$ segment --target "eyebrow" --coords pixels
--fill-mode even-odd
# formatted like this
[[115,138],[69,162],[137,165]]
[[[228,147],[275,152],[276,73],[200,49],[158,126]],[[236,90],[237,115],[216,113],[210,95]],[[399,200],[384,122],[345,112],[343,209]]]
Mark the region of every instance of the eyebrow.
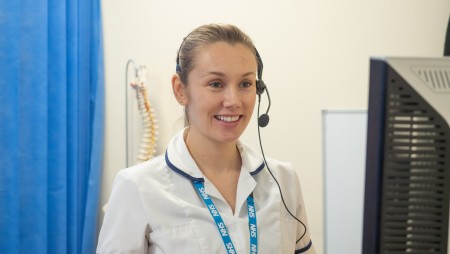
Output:
[[[221,77],[225,76],[225,73],[218,71],[211,71],[202,76],[204,77],[210,75],[216,75]],[[244,73],[242,76],[242,77],[249,76],[251,75],[256,76],[256,74],[257,73],[249,71],[251,72]]]

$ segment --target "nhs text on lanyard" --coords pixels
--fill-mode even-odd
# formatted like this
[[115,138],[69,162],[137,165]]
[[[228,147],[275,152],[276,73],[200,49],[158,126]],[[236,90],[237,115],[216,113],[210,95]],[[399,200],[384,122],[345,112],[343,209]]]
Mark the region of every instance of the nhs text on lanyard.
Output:
[[[225,246],[227,250],[228,254],[237,254],[234,246],[228,233],[228,231],[222,218],[209,196],[205,191],[203,182],[198,181],[194,181],[193,183],[199,195],[202,199],[209,210],[216,224]],[[252,194],[247,198],[248,214],[249,223],[250,241],[250,254],[257,254],[257,226],[256,213],[254,201]]]

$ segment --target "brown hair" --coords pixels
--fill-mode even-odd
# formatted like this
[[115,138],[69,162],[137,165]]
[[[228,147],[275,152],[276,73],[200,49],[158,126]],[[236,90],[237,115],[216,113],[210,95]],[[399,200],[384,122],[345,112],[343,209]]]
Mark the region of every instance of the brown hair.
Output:
[[199,27],[195,29],[185,37],[179,49],[176,61],[177,63],[177,72],[183,84],[187,85],[188,81],[188,75],[192,69],[195,59],[196,53],[203,48],[216,42],[226,42],[232,45],[241,44],[247,47],[254,52],[255,47],[250,37],[239,29],[238,27],[228,24],[207,24]]

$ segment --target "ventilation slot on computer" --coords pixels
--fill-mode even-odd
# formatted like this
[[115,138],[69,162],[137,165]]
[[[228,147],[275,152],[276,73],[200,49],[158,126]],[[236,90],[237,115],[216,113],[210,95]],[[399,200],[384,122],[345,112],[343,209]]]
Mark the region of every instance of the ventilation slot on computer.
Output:
[[437,67],[435,68],[431,68],[413,67],[412,69],[415,74],[419,77],[421,81],[425,83],[432,91],[437,92],[450,92],[450,69],[446,68],[441,68]]
[[[449,143],[446,139],[449,135],[448,125],[421,97],[398,76],[391,80],[388,86],[388,92],[389,96],[386,107],[388,118],[386,124],[385,148],[388,152],[388,156],[384,159],[382,199],[382,207],[381,228],[383,237],[381,241],[381,253],[443,253],[446,249],[448,224],[444,221],[448,220],[448,205],[450,181],[446,172],[449,168],[449,159],[444,157],[450,153]],[[435,87],[444,87],[443,80],[447,80],[445,86],[450,87],[448,80],[450,72],[437,72],[429,70],[420,72]],[[435,77],[444,77],[439,80]]]

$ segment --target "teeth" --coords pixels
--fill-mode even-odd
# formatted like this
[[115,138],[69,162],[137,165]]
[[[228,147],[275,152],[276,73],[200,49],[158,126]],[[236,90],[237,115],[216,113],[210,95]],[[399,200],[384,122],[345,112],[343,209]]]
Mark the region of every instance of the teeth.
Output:
[[216,118],[222,121],[229,122],[233,122],[238,120],[239,118],[239,116],[228,117],[224,116],[217,116]]

